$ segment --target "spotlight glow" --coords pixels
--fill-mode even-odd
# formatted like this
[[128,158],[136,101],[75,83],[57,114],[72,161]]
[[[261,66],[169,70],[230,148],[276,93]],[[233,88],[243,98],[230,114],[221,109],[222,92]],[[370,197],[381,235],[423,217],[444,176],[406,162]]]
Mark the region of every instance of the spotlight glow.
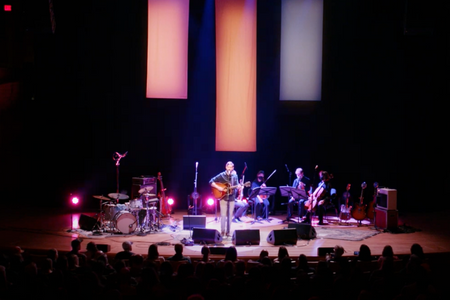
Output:
[[214,204],[214,199],[213,198],[209,198],[207,201],[207,203],[209,206],[213,206]]
[[167,202],[171,207],[174,203],[174,199],[173,198],[169,198],[167,201]]
[[77,205],[79,202],[79,198],[75,196],[71,198],[71,203],[75,205]]

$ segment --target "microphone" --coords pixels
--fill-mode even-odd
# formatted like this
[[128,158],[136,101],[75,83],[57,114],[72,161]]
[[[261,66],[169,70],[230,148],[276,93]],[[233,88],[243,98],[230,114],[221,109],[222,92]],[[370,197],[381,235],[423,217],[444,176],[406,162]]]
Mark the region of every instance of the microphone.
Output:
[[123,155],[122,157],[125,157],[127,155],[128,151],[126,151]]
[[316,170],[318,167],[318,165],[316,165],[315,168]]
[[288,167],[286,163],[285,165],[287,172],[290,172]]
[[198,162],[196,162],[195,164],[196,170],[198,167]]

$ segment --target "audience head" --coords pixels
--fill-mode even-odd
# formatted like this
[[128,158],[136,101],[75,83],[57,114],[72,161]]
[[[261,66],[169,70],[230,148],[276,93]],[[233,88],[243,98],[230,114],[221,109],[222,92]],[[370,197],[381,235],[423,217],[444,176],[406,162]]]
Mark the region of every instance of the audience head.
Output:
[[122,247],[124,251],[131,251],[132,249],[132,242],[128,241],[124,241],[122,244]]
[[280,246],[278,250],[278,258],[281,263],[281,260],[285,257],[289,257],[289,254],[287,248],[284,246]]
[[336,245],[334,248],[334,252],[335,258],[340,257],[342,257],[345,251],[343,247],[339,245]]
[[362,244],[360,247],[358,257],[359,260],[363,261],[367,260],[371,260],[372,258],[371,251],[369,247],[365,244]]
[[174,245],[174,249],[176,254],[182,254],[183,250],[183,244],[179,243],[178,243]]
[[385,257],[393,257],[394,255],[393,249],[390,245],[386,245],[383,249],[382,252],[382,256]]
[[424,259],[424,254],[423,249],[421,245],[417,243],[414,243],[411,247],[410,251],[411,253],[412,254],[417,255],[420,259]]
[[77,251],[81,250],[81,242],[82,242],[81,240],[77,238],[77,239],[72,240],[71,243],[72,250]]
[[233,261],[231,262],[237,261],[237,251],[235,247],[233,246],[231,246],[226,250],[225,261]]
[[151,244],[148,249],[148,254],[147,258],[150,259],[157,259],[159,256],[158,248],[157,244]]
[[208,246],[204,245],[201,250],[201,254],[205,257],[209,255],[210,254],[210,250]]

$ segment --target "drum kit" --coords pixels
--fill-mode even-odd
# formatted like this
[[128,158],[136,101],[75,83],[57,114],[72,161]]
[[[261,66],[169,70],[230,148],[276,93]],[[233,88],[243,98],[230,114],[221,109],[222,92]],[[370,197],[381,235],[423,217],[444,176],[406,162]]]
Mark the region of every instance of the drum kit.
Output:
[[100,212],[98,216],[97,224],[99,224],[93,234],[102,234],[100,232],[126,234],[132,234],[136,232],[139,235],[145,235],[150,232],[154,232],[159,230],[161,226],[161,214],[157,209],[157,205],[159,201],[155,194],[150,193],[153,187],[147,187],[139,190],[139,197],[138,197],[122,204],[119,203],[120,200],[128,200],[130,196],[119,193],[111,193],[106,197],[102,195],[96,195],[92,197],[100,200]]

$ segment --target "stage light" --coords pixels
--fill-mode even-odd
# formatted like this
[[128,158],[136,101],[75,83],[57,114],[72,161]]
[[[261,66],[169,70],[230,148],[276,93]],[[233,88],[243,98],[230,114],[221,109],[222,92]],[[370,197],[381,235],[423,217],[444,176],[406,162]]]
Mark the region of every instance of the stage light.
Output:
[[74,195],[71,199],[71,203],[74,205],[77,205],[79,202],[79,198],[75,196]]
[[213,198],[208,198],[207,201],[207,205],[209,206],[213,206],[215,202]]
[[168,206],[173,206],[175,201],[174,200],[173,198],[168,198],[167,203],[170,205]]
[[4,11],[12,11],[12,5],[5,4],[4,7]]

